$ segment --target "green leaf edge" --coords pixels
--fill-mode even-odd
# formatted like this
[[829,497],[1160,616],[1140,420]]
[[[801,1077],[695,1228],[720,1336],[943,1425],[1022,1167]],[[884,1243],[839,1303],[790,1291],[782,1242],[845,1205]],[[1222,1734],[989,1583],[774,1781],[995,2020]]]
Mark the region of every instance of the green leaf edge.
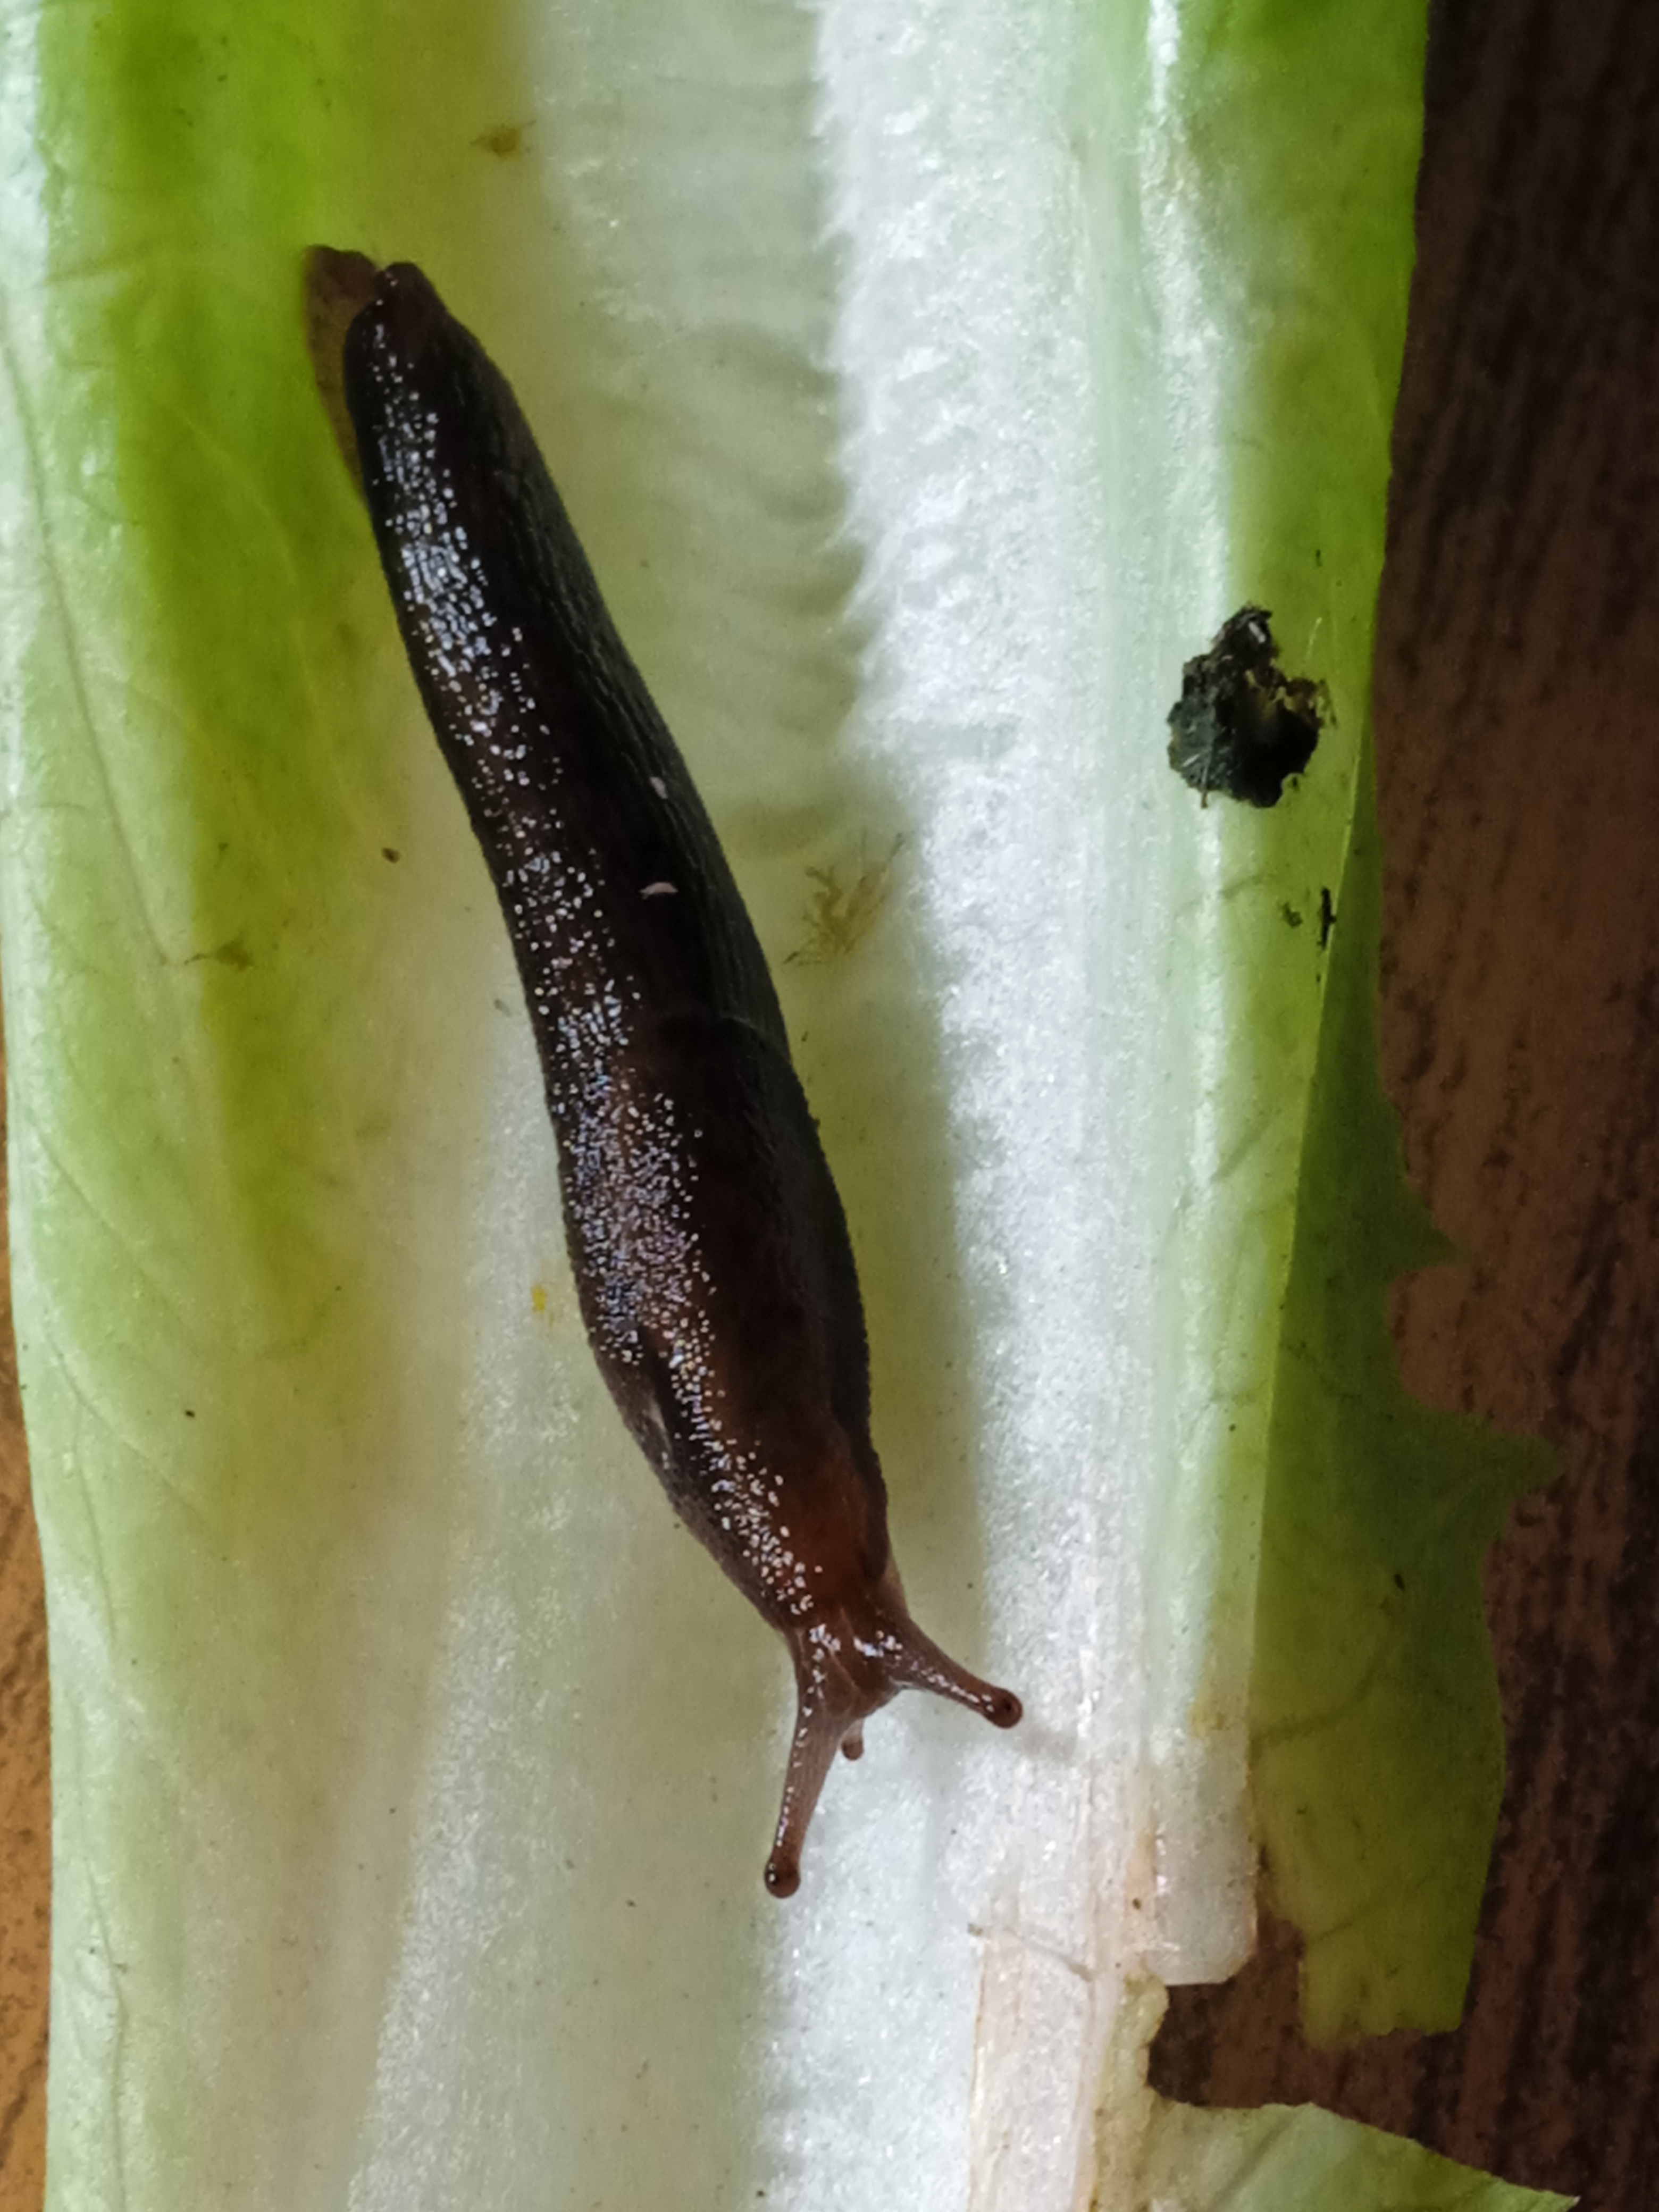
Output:
[[1149,2128],[1143,2177],[1144,2201],[1209,2212],[1565,2212],[1576,2199],[1498,2180],[1426,2149],[1412,2141],[1308,2106],[1268,2106],[1249,2111],[1206,2110],[1159,2101]]
[[[1254,0],[1243,7],[1203,0],[1183,27],[1183,133],[1200,175],[1216,285],[1237,270],[1249,342],[1229,405],[1236,446],[1232,517],[1234,596],[1269,608],[1285,667],[1328,682],[1334,716],[1307,775],[1273,812],[1286,817],[1284,877],[1301,927],[1266,954],[1290,970],[1296,940],[1328,934],[1282,1300],[1276,1316],[1249,1691],[1252,1803],[1271,1905],[1304,1936],[1303,2023],[1316,2042],[1404,2027],[1448,2029],[1461,2018],[1503,1781],[1502,1717],[1480,1587],[1480,1562],[1512,1502],[1551,1478],[1547,1449],[1418,1405],[1402,1389],[1387,1325],[1387,1288],[1398,1275],[1454,1256],[1406,1182],[1396,1116],[1382,1093],[1378,1042],[1382,877],[1370,696],[1389,459],[1413,261],[1427,10],[1419,0]],[[1296,1035],[1289,1025],[1242,1048],[1263,1099],[1275,1096],[1275,1064]],[[1334,839],[1328,812],[1338,791],[1352,811]],[[1261,1007],[1293,1004],[1261,981]]]
[[1367,739],[1352,842],[1340,895],[1274,1389],[1251,1698],[1254,1794],[1273,1906],[1302,1930],[1304,2024],[1316,2042],[1401,2027],[1449,2029],[1461,2018],[1503,1783],[1503,1721],[1480,1588],[1480,1564],[1513,1502],[1552,1478],[1555,1458],[1541,1442],[1500,1434],[1476,1419],[1429,1410],[1401,1384],[1385,1311],[1388,1286],[1401,1274],[1454,1256],[1405,1178],[1397,1118],[1382,1092],[1377,1032],[1382,874],[1373,762]]

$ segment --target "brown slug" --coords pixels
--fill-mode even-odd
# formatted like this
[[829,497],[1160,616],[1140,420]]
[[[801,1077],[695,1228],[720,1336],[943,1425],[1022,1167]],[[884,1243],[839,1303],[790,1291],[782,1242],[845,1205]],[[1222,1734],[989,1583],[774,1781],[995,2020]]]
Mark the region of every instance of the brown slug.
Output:
[[799,1707],[766,1886],[780,1898],[796,1890],[805,1835],[836,1747],[858,1758],[865,1718],[906,1686],[929,1690],[1012,1727],[1021,1704],[948,1658],[911,1620],[889,1542],[885,1486],[870,1435],[868,1357],[860,1290],[844,1216],[792,1057],[769,969],[720,845],[679,753],[623,643],[508,384],[418,270],[316,248],[307,264],[308,311],[319,380],[360,476],[404,645],[433,726],[490,869],[524,986],[557,1143],[568,1246],[591,1347],[623,1418],[683,1520],[790,1647]]

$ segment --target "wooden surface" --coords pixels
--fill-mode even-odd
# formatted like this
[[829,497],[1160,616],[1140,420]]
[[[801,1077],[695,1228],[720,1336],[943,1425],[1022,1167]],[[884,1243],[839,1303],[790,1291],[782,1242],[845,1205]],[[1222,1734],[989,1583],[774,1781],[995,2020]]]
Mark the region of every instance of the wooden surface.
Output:
[[[0,1267],[0,2212],[37,2212],[43,2194],[50,1854],[50,1824],[46,1636],[39,1547],[27,1498],[27,1467],[18,1399],[8,1273]],[[4,1149],[0,1147],[0,1205],[4,1196]]]
[[1273,1929],[1253,1967],[1224,1992],[1180,1992],[1155,2054],[1154,2079],[1170,2094],[1218,2103],[1313,2099],[1520,2181],[1581,2192],[1585,2212],[1648,2212],[1659,2188],[1659,8],[1645,0],[1461,0],[1437,11],[1411,335],[1396,439],[1393,518],[1376,677],[1380,793],[1387,866],[1382,1033],[1385,1078],[1403,1115],[1412,1176],[1475,1264],[1420,1278],[1397,1294],[1396,1328],[1407,1381],[1423,1397],[1547,1434],[1563,1451],[1563,1478],[1522,1510],[1486,1577],[1505,1709],[1510,1770],[1465,2026],[1454,2036],[1389,2038],[1346,2053],[1309,2053],[1295,2032],[1295,1946]]
[[[1552,1436],[1567,1467],[1554,1492],[1526,1507],[1488,1576],[1510,1735],[1510,1778],[1465,2028],[1448,2038],[1395,2037],[1349,2053],[1310,2053],[1295,2032],[1295,1948],[1271,1928],[1256,1964],[1226,1990],[1179,1992],[1154,2059],[1159,2086],[1202,2102],[1313,2098],[1522,2180],[1583,2191],[1586,2212],[1646,2212],[1659,2165],[1659,27],[1651,0],[1450,0],[1437,10],[1421,225],[1377,670],[1378,753],[1389,868],[1382,1042],[1414,1176],[1476,1263],[1405,1287],[1397,1313],[1406,1373],[1421,1395]],[[0,1361],[0,2212],[38,2212],[41,2186],[47,1820],[44,1638],[9,1364]]]

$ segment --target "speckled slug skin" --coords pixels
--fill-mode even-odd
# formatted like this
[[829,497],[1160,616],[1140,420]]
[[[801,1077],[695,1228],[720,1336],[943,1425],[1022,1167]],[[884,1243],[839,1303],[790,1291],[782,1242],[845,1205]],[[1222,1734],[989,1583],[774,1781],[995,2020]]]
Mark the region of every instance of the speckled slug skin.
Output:
[[593,1355],[627,1424],[686,1524],[789,1645],[798,1683],[798,1716],[766,1884],[779,1897],[797,1888],[804,1838],[836,1748],[859,1756],[864,1719],[906,1686],[933,1691],[1012,1727],[1020,1702],[949,1660],[910,1620],[889,1541],[884,1483],[869,1432],[868,1355],[856,1272],[842,1207],[798,1077],[765,959],[686,766],[608,617],[593,576],[508,385],[416,268],[317,249],[308,265],[313,343],[325,397],[342,392],[383,565],[416,680],[494,879],[526,992],[559,1153],[568,1247]]

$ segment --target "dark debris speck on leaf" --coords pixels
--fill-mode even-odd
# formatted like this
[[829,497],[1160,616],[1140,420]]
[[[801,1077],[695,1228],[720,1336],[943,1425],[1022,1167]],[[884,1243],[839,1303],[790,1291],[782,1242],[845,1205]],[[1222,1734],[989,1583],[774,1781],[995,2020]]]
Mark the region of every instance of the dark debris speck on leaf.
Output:
[[1286,780],[1304,771],[1316,745],[1327,704],[1321,686],[1308,678],[1287,677],[1277,664],[1268,611],[1249,605],[1230,617],[1206,652],[1185,662],[1181,699],[1170,713],[1169,762],[1188,783],[1206,798],[1212,791],[1263,808],[1278,803]]

